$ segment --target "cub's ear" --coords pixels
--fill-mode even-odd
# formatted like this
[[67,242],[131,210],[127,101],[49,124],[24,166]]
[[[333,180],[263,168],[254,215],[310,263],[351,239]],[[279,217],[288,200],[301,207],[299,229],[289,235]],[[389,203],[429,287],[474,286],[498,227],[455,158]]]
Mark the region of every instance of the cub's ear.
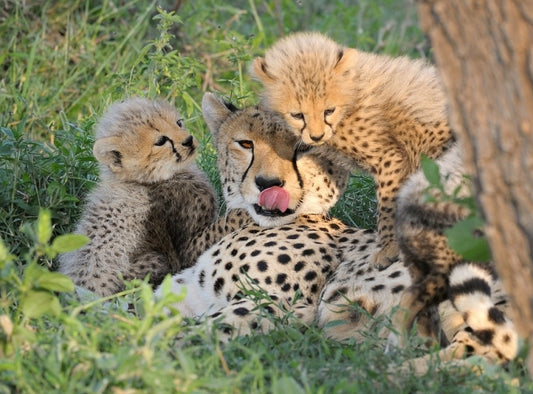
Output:
[[269,74],[266,62],[263,57],[258,57],[254,59],[254,60],[250,68],[250,73],[254,78],[258,80],[264,84],[267,83],[272,82],[276,79],[271,75]]
[[122,169],[122,160],[123,156],[121,152],[121,146],[120,148],[121,138],[114,136],[109,137],[98,139],[95,143],[93,149],[93,154],[96,159],[101,163],[105,165],[113,172],[120,172]]
[[353,66],[357,60],[358,54],[357,50],[352,48],[342,48],[338,54],[338,58],[337,62],[335,66],[335,71],[339,73],[343,73],[348,70],[353,69]]
[[202,114],[212,134],[216,135],[221,125],[226,119],[231,114],[239,110],[232,104],[225,101],[223,99],[212,93],[206,92],[203,97],[202,102]]

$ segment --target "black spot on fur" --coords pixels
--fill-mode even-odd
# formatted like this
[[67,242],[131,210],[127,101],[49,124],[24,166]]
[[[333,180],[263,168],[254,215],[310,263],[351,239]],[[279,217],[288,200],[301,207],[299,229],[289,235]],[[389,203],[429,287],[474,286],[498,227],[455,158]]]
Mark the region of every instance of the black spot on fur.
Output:
[[505,322],[505,318],[503,313],[499,309],[495,307],[491,307],[488,312],[488,316],[489,320],[499,325],[504,324]]
[[317,275],[318,274],[314,271],[310,271],[305,274],[304,279],[307,281],[311,281],[315,279],[316,279]]
[[248,314],[249,312],[250,311],[246,308],[244,307],[240,307],[233,310],[233,313],[239,316],[244,316]]
[[403,285],[399,285],[394,287],[393,286],[392,290],[391,290],[393,294],[395,294],[403,291],[405,287]]
[[486,329],[484,330],[480,330],[474,331],[474,335],[479,338],[482,343],[486,345],[487,345],[491,344],[494,336],[494,331],[491,329]]
[[291,259],[289,255],[285,254],[280,254],[277,259],[279,263],[283,264],[287,264]]
[[224,278],[220,278],[222,277],[218,278],[217,279],[214,284],[214,290],[215,294],[219,295],[223,286],[224,286],[225,281]]
[[302,253],[303,256],[311,256],[315,254],[315,251],[312,249],[305,249]]
[[276,283],[278,284],[282,284],[286,281],[287,277],[287,274],[281,273],[277,275],[276,279]]
[[491,295],[491,291],[490,286],[486,281],[480,278],[471,278],[461,283],[456,285],[450,286],[449,291],[449,297],[453,303],[455,298],[461,295],[467,294],[471,294],[477,292],[481,292],[489,296]]

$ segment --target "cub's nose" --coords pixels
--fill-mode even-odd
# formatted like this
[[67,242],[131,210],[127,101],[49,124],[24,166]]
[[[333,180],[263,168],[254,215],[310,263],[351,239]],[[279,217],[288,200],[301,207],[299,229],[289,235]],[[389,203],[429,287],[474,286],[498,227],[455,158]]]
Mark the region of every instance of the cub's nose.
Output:
[[315,142],[317,142],[321,141],[325,134],[326,133],[323,133],[319,135],[311,135],[311,134],[309,135],[311,139]]
[[192,147],[193,145],[193,138],[192,136],[188,136],[182,143],[183,146],[188,147]]
[[276,186],[282,187],[284,183],[281,179],[277,178],[266,178],[262,176],[256,176],[255,178],[255,182],[260,192],[271,187]]

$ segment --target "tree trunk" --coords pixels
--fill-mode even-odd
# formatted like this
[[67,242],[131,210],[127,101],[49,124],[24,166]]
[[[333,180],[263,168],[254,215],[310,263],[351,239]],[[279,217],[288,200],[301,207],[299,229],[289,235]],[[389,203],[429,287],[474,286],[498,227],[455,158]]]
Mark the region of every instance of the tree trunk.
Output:
[[476,196],[486,221],[486,231],[498,272],[512,300],[515,313],[511,316],[522,337],[529,340],[531,346],[528,361],[529,374],[533,376],[533,114],[533,0],[419,0],[419,12],[422,28],[430,38],[450,106],[450,122],[464,148],[467,171],[472,174]]

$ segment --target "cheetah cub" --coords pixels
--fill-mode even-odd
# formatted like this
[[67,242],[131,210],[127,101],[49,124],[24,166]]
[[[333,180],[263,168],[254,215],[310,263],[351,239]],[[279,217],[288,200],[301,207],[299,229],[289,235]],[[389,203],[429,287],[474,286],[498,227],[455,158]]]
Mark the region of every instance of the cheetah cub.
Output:
[[283,115],[293,132],[298,135],[303,143],[314,145],[326,144],[335,154],[339,161],[349,159],[350,166],[357,166],[372,173],[377,185],[379,247],[372,257],[372,263],[382,267],[388,266],[399,253],[394,228],[395,202],[398,191],[405,179],[419,167],[421,153],[432,158],[437,158],[454,138],[447,122],[445,98],[435,68],[420,60],[414,60],[403,57],[395,58],[363,52],[352,48],[343,47],[322,34],[300,32],[281,39],[261,57],[255,59],[251,68],[252,76],[261,82],[264,88],[263,103],[270,109]]
[[168,103],[140,98],[133,98],[112,105],[98,124],[93,152],[100,165],[100,182],[88,196],[84,212],[75,232],[88,236],[90,242],[78,250],[59,256],[59,271],[72,278],[75,283],[102,296],[114,294],[123,288],[123,280],[142,278],[149,274],[151,283],[158,284],[166,274],[177,271],[192,264],[183,251],[193,236],[214,220],[217,209],[214,191],[204,174],[196,167],[195,160],[197,142],[184,128],[183,121],[178,112]]

